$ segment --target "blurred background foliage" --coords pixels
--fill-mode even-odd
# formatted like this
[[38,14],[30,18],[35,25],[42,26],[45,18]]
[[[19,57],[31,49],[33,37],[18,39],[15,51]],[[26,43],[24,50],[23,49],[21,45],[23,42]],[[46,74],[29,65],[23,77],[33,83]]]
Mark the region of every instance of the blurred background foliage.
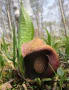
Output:
[[[50,33],[52,36],[61,37],[65,35],[66,37],[69,33],[69,24],[68,26],[69,20],[69,0],[23,0],[23,3],[25,8],[31,17],[32,18],[35,29],[35,35],[38,35],[40,37],[46,37],[46,30],[45,32],[46,28]],[[20,0],[0,0],[0,38],[2,35],[4,31],[4,35],[9,42],[11,38],[12,41],[12,36],[11,23],[13,23],[15,25],[16,29],[17,32],[17,27],[18,25],[16,20],[14,19],[18,16],[15,15],[20,13],[19,12],[18,10],[20,10]]]

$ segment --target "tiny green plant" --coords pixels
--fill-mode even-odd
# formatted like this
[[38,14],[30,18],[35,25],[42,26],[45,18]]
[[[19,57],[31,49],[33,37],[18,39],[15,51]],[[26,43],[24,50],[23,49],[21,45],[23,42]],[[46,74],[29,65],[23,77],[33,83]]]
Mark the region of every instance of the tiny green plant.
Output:
[[0,53],[0,80],[2,77],[2,72],[5,65],[5,61],[1,55]]
[[69,37],[66,37],[64,44],[65,42],[65,53],[68,61],[69,57]]
[[59,54],[64,61],[65,61],[69,60],[69,37],[68,36],[66,37],[62,37],[61,41],[62,43],[61,48],[61,52],[60,50]]
[[[1,52],[6,56],[8,60],[12,61],[15,67],[15,65],[16,53],[15,49],[16,49],[15,45],[16,47],[16,42],[15,38],[16,40],[15,34],[15,30],[13,30],[13,49],[10,50],[12,51],[8,51],[10,46],[11,46],[10,43],[8,43],[5,39],[4,35],[3,33],[2,39],[1,48]],[[12,57],[13,57],[13,58],[12,59]]]
[[54,48],[58,53],[59,51],[59,49],[61,45],[60,40],[59,38],[58,40],[51,35],[48,30],[46,30],[47,36],[48,37],[44,38],[44,40],[46,43],[47,44]]
[[63,83],[66,78],[66,76],[64,70],[60,67],[59,69],[58,67],[57,74],[60,80],[60,82],[59,80],[60,90],[62,90]]

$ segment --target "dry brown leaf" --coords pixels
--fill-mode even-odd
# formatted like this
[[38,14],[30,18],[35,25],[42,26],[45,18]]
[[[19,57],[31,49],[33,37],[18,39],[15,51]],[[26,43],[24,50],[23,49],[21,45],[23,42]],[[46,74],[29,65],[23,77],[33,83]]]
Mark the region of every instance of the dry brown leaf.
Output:
[[12,87],[10,83],[12,81],[8,81],[10,82],[7,82],[3,84],[0,86],[0,90],[5,90],[13,88]]

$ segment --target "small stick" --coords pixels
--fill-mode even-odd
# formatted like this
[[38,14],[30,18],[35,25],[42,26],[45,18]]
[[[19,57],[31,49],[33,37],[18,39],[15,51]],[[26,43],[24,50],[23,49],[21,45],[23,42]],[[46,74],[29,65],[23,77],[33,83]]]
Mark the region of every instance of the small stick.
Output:
[[22,85],[24,89],[24,90],[28,90],[26,85],[24,84],[22,84]]
[[[57,82],[54,82],[54,85],[52,90],[56,90],[57,86]],[[55,81],[59,80],[58,79],[58,76],[56,76]]]

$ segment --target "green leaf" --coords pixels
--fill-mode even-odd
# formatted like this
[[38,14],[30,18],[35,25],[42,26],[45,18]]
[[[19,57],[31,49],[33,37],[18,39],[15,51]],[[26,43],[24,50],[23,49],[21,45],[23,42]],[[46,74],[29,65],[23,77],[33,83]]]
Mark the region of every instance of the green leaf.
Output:
[[24,8],[22,2],[21,4],[20,15],[19,22],[18,35],[18,57],[19,55],[18,59],[19,63],[18,61],[19,68],[22,73],[24,73],[24,71],[23,58],[21,52],[21,50],[22,44],[28,42],[33,39],[34,35],[34,29],[32,21],[30,17]]
[[52,81],[52,79],[50,78],[46,78],[42,79],[43,82],[47,81],[45,82],[49,81]]
[[0,68],[3,68],[5,64],[4,61],[3,57],[0,55]]
[[49,32],[47,31],[49,30],[46,30],[47,36],[47,44],[51,46],[51,36]]
[[16,40],[15,28],[13,26],[13,60],[12,60],[15,67],[16,61],[15,63],[16,57],[16,49],[17,45]]
[[41,82],[40,78],[36,78],[35,81],[36,83],[37,81],[37,84],[41,86]]
[[69,55],[69,37],[67,38],[66,39],[65,48],[65,52],[67,55],[68,57]]
[[22,4],[21,5],[21,11],[20,9],[21,12],[19,22],[19,27],[18,31],[19,29],[18,34],[18,44],[19,48],[20,48],[22,44],[27,42],[33,39],[34,33],[34,29],[31,18],[30,17],[24,8]]
[[58,68],[57,73],[60,77],[63,77],[64,76],[64,72],[62,68]]
[[6,53],[9,45],[7,44],[4,38],[4,36],[3,34],[2,41],[3,41],[1,45],[1,48],[4,52],[5,50],[5,54]]

